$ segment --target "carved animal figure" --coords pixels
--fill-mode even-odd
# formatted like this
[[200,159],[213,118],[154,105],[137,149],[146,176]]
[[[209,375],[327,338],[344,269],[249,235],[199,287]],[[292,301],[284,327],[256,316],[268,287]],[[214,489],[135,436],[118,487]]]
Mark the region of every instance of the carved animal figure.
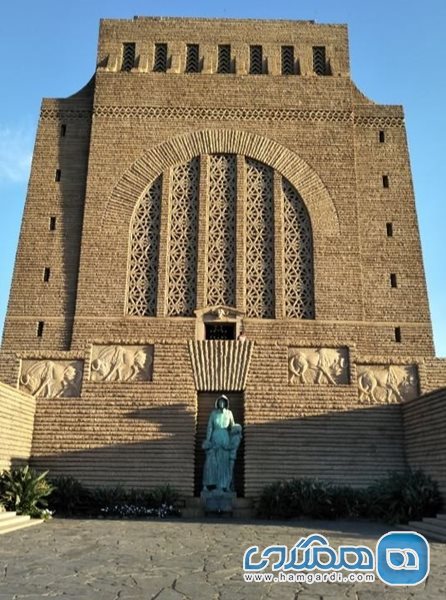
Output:
[[406,366],[389,366],[365,368],[363,372],[358,375],[359,398],[360,402],[373,403],[388,403],[404,401],[406,395],[416,384],[412,375]]
[[22,373],[20,380],[21,385],[27,389],[33,395],[48,398],[53,398],[73,396],[79,395],[81,372],[75,368],[72,364],[60,363],[49,361],[40,361],[33,364]]
[[142,374],[146,375],[151,363],[151,357],[142,349],[135,350],[131,348],[126,348],[118,345],[104,348],[100,351],[97,357],[92,361],[91,368],[94,380],[110,382],[117,381],[119,382],[132,381]]
[[[291,374],[290,382],[294,383],[299,380],[302,384],[312,383],[320,384],[325,382],[335,385],[338,383],[336,379],[342,374],[346,366],[346,360],[341,354],[339,350],[327,348],[321,348],[317,350],[303,350],[298,352],[289,359],[289,367]],[[307,380],[311,375],[311,381]]]

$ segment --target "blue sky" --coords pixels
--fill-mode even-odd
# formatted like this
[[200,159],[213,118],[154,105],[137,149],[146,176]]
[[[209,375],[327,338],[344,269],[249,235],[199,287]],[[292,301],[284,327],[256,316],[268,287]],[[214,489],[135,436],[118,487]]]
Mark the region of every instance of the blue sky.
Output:
[[378,103],[404,105],[418,214],[437,354],[446,357],[446,197],[446,0],[374,0],[369,2],[354,0],[304,0],[264,2],[222,1],[218,3],[206,1],[183,2],[172,0],[167,3],[133,0],[78,0],[71,2],[56,0],[20,0],[3,3],[0,24],[0,48],[2,59],[2,90],[0,97],[0,325],[2,329],[6,309],[40,104],[42,97],[62,97],[72,94],[86,83],[94,71],[99,18],[130,18],[136,15],[195,16],[308,19],[323,23],[348,23],[352,77],[362,92]]

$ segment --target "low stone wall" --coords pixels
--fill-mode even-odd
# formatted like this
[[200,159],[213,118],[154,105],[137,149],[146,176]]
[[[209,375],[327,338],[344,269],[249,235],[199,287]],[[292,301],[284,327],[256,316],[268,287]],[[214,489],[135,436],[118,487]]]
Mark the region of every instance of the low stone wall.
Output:
[[444,502],[446,503],[446,387],[403,404],[403,415],[405,442],[406,458],[410,467],[422,469],[438,481]]
[[0,472],[13,466],[26,463],[30,457],[36,405],[35,399],[31,395],[17,390],[7,385],[0,382]]

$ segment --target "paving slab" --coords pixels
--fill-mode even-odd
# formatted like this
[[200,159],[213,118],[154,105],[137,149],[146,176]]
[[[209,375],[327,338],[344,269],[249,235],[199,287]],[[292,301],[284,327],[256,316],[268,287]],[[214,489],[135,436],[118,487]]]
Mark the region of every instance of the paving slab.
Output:
[[0,600],[34,600],[48,598],[87,600],[238,600],[379,600],[384,597],[393,600],[439,600],[445,598],[446,556],[444,543],[431,543],[431,572],[426,582],[417,586],[397,588],[386,586],[379,580],[373,583],[314,583],[248,583],[243,580],[242,557],[246,548],[254,544],[262,548],[275,543],[291,546],[301,537],[314,533],[324,533],[333,547],[343,544],[362,544],[374,549],[377,540],[391,528],[385,525],[361,521],[294,521],[290,522],[218,520],[169,520],[137,521],[54,519],[40,527],[22,530],[2,536],[0,547]]

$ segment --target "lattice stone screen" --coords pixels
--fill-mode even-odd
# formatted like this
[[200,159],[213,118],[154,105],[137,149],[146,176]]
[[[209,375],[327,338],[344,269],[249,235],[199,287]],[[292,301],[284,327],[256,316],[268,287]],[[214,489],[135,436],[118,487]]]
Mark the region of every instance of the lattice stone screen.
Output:
[[160,212],[161,198],[161,187],[162,177],[160,176],[152,184],[136,208],[133,219],[131,233],[131,249],[129,271],[128,314],[138,316],[154,316],[156,309],[159,252]]
[[199,159],[195,158],[185,164],[175,167],[171,173],[170,239],[169,256],[168,289],[168,316],[192,316],[196,306],[197,239],[198,203],[199,168]]
[[257,161],[250,159],[246,159],[247,179],[247,193],[246,270],[246,313],[248,317],[267,318],[274,318],[274,295],[275,291],[274,278],[274,220],[273,197],[273,169]]
[[313,279],[313,257],[311,225],[307,210],[301,198],[295,189],[287,180],[283,178],[282,185],[284,197],[284,241],[285,311],[286,317],[314,319]]
[[[275,263],[277,252],[275,245],[275,206],[280,206],[279,202],[274,203],[274,169],[260,162],[246,157],[243,165],[234,154],[212,154],[201,159],[197,156],[187,163],[173,167],[155,180],[135,209],[131,229],[131,244],[129,265],[128,314],[138,316],[152,316],[156,314],[157,304],[161,201],[169,201],[167,252],[166,293],[165,304],[168,316],[192,316],[197,307],[197,275],[198,261],[204,261],[206,257],[198,254],[198,210],[208,215],[205,231],[206,242],[201,251],[207,250],[207,271],[205,275],[205,298],[208,306],[227,305],[246,312],[248,318],[274,318],[276,298]],[[286,318],[313,319],[315,314],[313,283],[313,256],[311,223],[304,201],[288,180],[280,178],[283,198],[283,213],[284,251],[283,267],[284,311]],[[236,290],[237,255],[246,247],[245,290]],[[237,205],[242,199],[238,194],[242,194],[246,202],[244,239],[237,239]],[[201,181],[207,181],[207,189],[200,185],[200,160],[209,165],[209,173]],[[162,176],[169,182],[169,199],[162,199]],[[236,306],[239,297],[243,297],[245,291],[245,306]],[[247,183],[244,191],[236,184],[244,179]],[[237,172],[244,167],[245,172]]]
[[236,155],[210,155],[209,194],[208,258],[208,270],[207,303],[210,306],[223,304],[229,306],[235,306],[235,263],[236,233],[235,227],[236,191]]

